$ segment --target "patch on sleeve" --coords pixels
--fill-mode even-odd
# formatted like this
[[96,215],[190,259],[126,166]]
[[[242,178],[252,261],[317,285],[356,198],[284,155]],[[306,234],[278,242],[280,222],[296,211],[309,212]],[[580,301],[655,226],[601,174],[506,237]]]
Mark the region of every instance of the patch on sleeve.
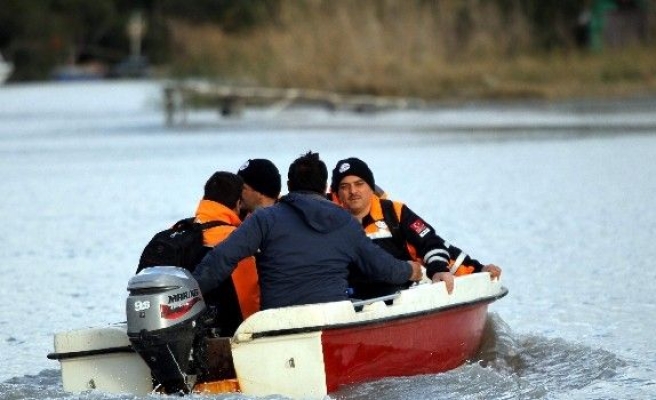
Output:
[[414,231],[421,237],[423,238],[424,236],[430,232],[430,228],[420,219],[416,219],[411,225],[410,223],[410,228]]

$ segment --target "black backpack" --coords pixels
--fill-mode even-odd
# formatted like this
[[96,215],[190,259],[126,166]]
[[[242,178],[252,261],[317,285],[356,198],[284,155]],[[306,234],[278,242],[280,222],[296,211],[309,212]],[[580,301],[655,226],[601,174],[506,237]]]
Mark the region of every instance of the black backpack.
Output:
[[155,234],[148,244],[145,247],[141,255],[136,273],[138,273],[145,268],[155,266],[178,266],[192,271],[210,249],[211,248],[203,245],[203,231],[210,228],[217,226],[230,224],[220,221],[213,221],[202,223],[195,222],[195,218],[191,217],[180,220],[170,228]]

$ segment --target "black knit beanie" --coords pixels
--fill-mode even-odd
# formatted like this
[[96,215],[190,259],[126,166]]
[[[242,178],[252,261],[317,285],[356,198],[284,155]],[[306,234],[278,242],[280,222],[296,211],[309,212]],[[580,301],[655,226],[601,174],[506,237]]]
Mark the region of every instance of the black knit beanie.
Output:
[[278,198],[281,190],[281,176],[276,166],[270,161],[266,159],[250,159],[242,165],[237,173],[244,181],[244,183],[249,185],[255,190],[269,197],[276,199]]
[[333,193],[337,193],[341,180],[346,176],[352,175],[357,176],[364,180],[374,191],[375,187],[374,175],[365,162],[357,158],[351,157],[338,162],[332,172],[331,186],[331,190]]

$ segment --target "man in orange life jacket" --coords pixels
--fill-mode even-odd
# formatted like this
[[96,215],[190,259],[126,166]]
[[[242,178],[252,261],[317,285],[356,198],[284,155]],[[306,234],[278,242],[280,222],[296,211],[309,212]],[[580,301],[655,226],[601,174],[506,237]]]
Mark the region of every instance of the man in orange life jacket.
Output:
[[[231,336],[242,321],[260,309],[260,293],[254,257],[248,257],[241,260],[229,278],[224,281],[220,287],[204,295],[206,302],[211,305],[217,305],[219,325],[223,336]],[[199,203],[195,214],[196,222],[203,223],[211,221],[220,221],[227,224],[206,229],[203,234],[204,246],[213,247],[227,238],[241,223],[239,216],[243,183],[243,179],[234,173],[220,171],[213,174],[205,184],[203,198]]]
[[[470,257],[460,249],[445,242],[435,231],[431,225],[426,222],[401,202],[383,199],[374,193],[376,187],[373,174],[365,162],[357,158],[348,158],[338,162],[332,172],[331,187],[332,199],[350,212],[354,217],[360,221],[367,235],[378,245],[397,258],[423,262],[426,268],[426,275],[434,282],[444,281],[448,292],[452,292],[454,283],[452,276],[484,271],[489,272],[492,278],[498,278],[502,270],[494,264],[484,265]],[[372,282],[354,274],[351,280],[354,292],[354,297],[367,298],[388,294],[400,288]]]

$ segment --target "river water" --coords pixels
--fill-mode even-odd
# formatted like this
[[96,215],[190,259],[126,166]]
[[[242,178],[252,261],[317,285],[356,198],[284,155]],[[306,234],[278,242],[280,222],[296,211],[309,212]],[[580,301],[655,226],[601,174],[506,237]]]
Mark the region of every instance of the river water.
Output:
[[[11,85],[0,87],[0,272],[4,297],[0,320],[0,399],[124,399],[132,396],[64,393],[58,363],[47,359],[55,332],[123,321],[127,282],[133,273],[142,247],[154,233],[193,213],[206,179],[216,170],[236,171],[247,158],[271,158],[285,175],[289,162],[308,150],[318,151],[331,169],[339,159],[357,155],[372,167],[378,184],[432,223],[441,235],[485,263],[493,262],[504,268],[502,279],[511,294],[490,306],[490,328],[478,361],[443,374],[389,379],[346,387],[331,396],[335,399],[656,399],[656,294],[656,247],[653,242],[656,235],[656,99],[510,104],[482,103],[370,114],[356,114],[303,108],[246,110],[240,118],[221,118],[215,111],[190,112],[187,124],[166,128],[161,107],[161,86],[156,82],[97,82],[91,83]],[[241,395],[224,395],[220,399],[248,399]]]

